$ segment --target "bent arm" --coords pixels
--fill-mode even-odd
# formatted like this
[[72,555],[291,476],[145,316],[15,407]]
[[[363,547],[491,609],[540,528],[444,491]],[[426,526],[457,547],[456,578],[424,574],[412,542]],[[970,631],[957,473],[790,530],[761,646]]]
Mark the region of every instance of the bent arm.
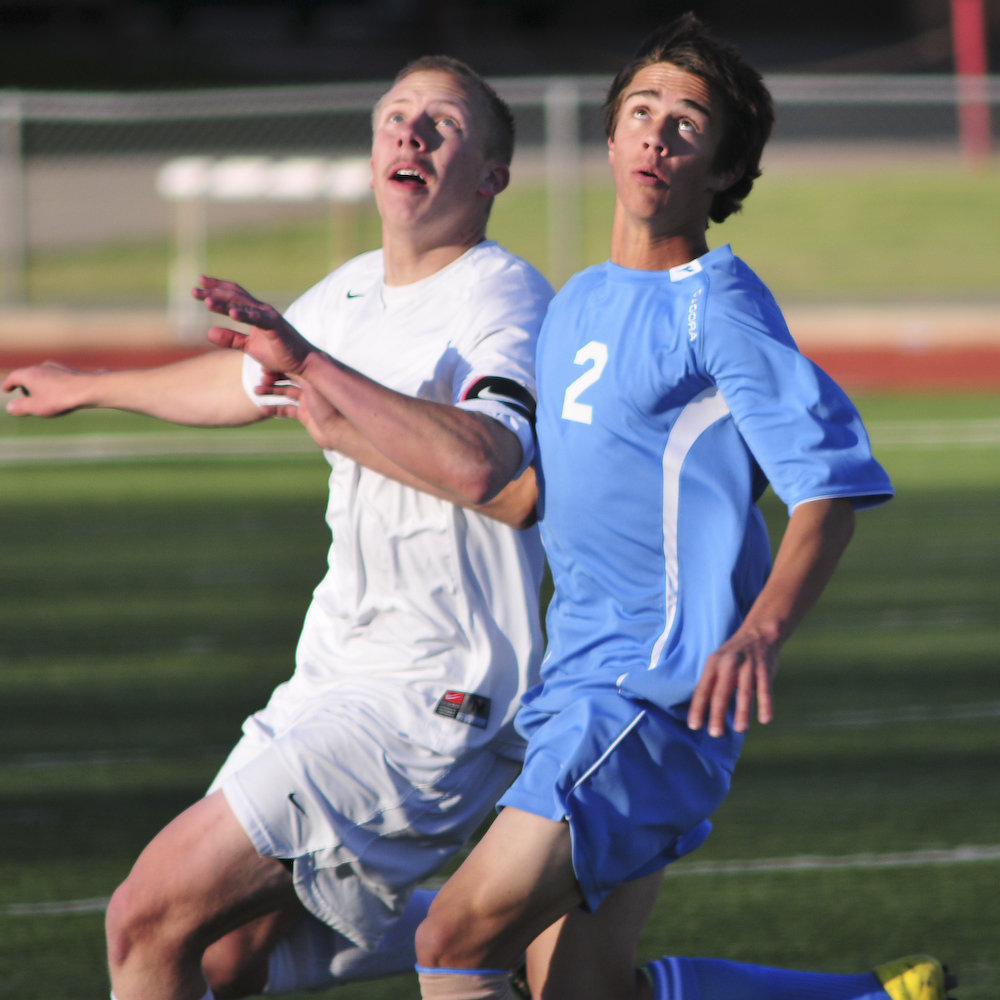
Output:
[[748,729],[752,703],[756,696],[758,720],[766,724],[773,718],[772,683],[778,667],[778,652],[819,598],[830,579],[853,533],[855,514],[851,500],[839,498],[802,503],[793,511],[778,549],[771,575],[737,631],[709,658],[693,696],[687,720],[692,730],[701,728],[707,715],[709,735],[718,736],[724,732],[726,712],[734,691],[737,699],[733,725],[738,733]]
[[[527,468],[517,479],[507,483],[493,498],[482,504],[462,501],[432,482],[422,478],[388,458],[315,388],[307,382],[293,383],[265,370],[257,390],[260,395],[263,412],[268,415],[296,419],[303,424],[313,440],[322,448],[335,451],[366,467],[406,485],[479,512],[521,530],[536,522],[537,482],[533,468]],[[269,404],[267,396],[285,397]],[[486,421],[492,419],[477,413],[471,416]]]
[[[530,466],[516,479],[510,479],[488,499],[478,502],[471,498],[464,499],[443,488],[431,480],[417,475],[404,466],[393,461],[353,427],[348,427],[348,433],[338,439],[336,450],[362,465],[404,484],[481,513],[519,529],[530,527],[536,521],[537,485],[534,469]],[[490,418],[473,414],[476,419],[497,423]],[[497,425],[500,431],[515,437],[511,432]],[[518,455],[520,455],[520,444],[515,439]]]
[[18,369],[9,373],[3,383],[3,390],[10,392],[21,389],[23,394],[10,400],[6,410],[13,415],[50,417],[88,408],[112,408],[144,414],[180,424],[200,426],[232,426],[254,422],[264,415],[243,389],[241,372],[242,360],[237,353],[226,351],[212,351],[174,363],[153,368],[92,372],[79,371],[53,362]]
[[464,505],[478,506],[492,501],[511,480],[521,464],[522,446],[514,433],[490,417],[451,405],[413,397],[387,388],[320,351],[310,351],[298,376],[337,407],[356,436],[352,443],[348,432],[338,450],[353,452],[352,457],[368,456],[364,463],[374,468],[383,460],[424,484],[435,488],[446,497]]
[[236,283],[202,277],[202,285],[193,292],[211,310],[248,325],[248,333],[217,326],[209,329],[209,339],[218,346],[250,354],[268,371],[289,377],[317,400],[326,400],[336,436],[331,446],[380,472],[397,468],[404,483],[411,477],[458,504],[478,506],[492,501],[517,473],[523,457],[519,437],[495,419],[445,403],[410,396],[378,383],[311,344],[272,306],[258,300]]

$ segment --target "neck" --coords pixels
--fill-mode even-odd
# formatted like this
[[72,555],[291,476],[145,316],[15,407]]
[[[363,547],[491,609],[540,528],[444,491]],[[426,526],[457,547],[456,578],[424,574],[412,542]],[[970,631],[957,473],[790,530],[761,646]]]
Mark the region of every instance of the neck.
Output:
[[484,240],[486,236],[481,230],[477,233],[459,236],[450,240],[425,244],[407,234],[403,236],[395,235],[383,227],[383,251],[385,282],[389,286],[410,284],[433,275],[459,258],[470,249]]
[[622,211],[616,210],[613,221],[610,258],[612,262],[624,267],[640,270],[666,270],[690,262],[709,251],[704,229],[694,229],[686,231],[659,232],[652,225],[638,224],[634,220],[628,219]]

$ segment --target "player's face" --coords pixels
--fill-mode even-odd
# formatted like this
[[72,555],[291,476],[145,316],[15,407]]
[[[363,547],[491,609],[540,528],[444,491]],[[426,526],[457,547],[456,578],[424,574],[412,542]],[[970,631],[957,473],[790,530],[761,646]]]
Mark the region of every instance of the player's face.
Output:
[[395,85],[380,101],[374,113],[372,158],[373,188],[384,225],[393,231],[406,231],[429,244],[480,239],[492,197],[508,183],[507,167],[485,156],[488,117],[477,96],[469,93],[462,80],[440,70],[420,70],[409,75]]
[[616,186],[617,208],[625,225],[643,226],[658,235],[704,234],[713,195],[729,186],[735,178],[717,173],[712,166],[724,126],[722,109],[705,80],[669,63],[658,63],[642,68],[623,92],[612,137],[609,141],[609,157]]

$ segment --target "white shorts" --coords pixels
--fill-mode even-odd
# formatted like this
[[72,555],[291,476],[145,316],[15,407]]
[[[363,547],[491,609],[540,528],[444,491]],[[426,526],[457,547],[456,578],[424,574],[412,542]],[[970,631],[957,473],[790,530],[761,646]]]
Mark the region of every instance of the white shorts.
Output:
[[271,725],[267,708],[246,720],[242,736],[209,789],[220,789],[260,855],[291,860],[296,891],[307,910],[361,947],[372,949],[403,909],[414,887],[458,851],[491,811],[520,768],[519,763],[480,748],[455,757],[438,755],[384,726],[365,698],[352,698],[349,685],[321,699],[311,698],[290,721],[285,710],[280,730]]

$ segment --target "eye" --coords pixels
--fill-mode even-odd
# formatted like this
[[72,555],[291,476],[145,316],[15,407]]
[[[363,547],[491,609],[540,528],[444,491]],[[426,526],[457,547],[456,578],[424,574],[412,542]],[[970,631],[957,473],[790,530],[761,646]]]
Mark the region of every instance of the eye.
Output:
[[391,124],[398,124],[404,122],[404,115],[400,112],[391,112],[387,117],[387,122]]
[[461,127],[459,123],[454,117],[445,116],[438,119],[437,126],[448,129],[461,131]]

